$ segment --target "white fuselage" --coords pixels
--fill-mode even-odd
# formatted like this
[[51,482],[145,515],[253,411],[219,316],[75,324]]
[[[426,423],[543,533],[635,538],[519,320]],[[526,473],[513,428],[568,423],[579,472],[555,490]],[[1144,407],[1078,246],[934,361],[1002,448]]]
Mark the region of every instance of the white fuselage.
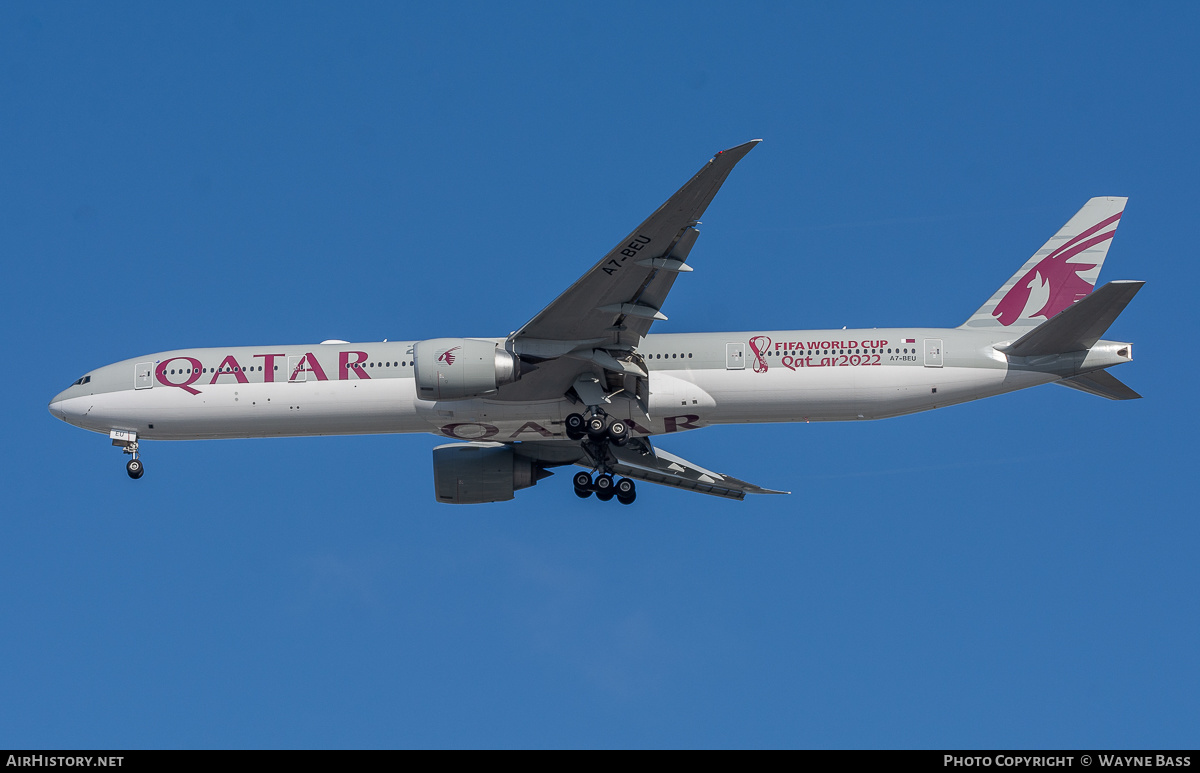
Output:
[[[524,441],[564,438],[563,418],[581,407],[565,395],[518,401],[485,397],[448,401],[418,400],[412,356],[414,342],[369,343],[179,350],[128,360],[101,368],[53,399],[50,412],[65,421],[93,431],[130,430],[143,439],[191,439],[419,432],[466,440]],[[996,336],[952,328],[649,335],[638,350],[650,375],[649,417],[634,400],[616,398],[603,407],[607,414],[630,421],[635,435],[659,435],[717,424],[880,419],[960,403],[1057,380],[1061,374],[1009,367],[1006,357],[993,348]]]

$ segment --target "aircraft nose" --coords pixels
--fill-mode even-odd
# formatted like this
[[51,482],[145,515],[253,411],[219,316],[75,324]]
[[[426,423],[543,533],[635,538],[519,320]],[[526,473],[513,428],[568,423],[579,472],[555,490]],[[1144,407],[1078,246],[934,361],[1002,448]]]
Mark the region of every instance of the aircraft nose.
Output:
[[61,392],[52,399],[48,405],[48,409],[53,416],[62,420],[68,421],[68,417],[64,408],[65,402],[68,398],[68,390]]

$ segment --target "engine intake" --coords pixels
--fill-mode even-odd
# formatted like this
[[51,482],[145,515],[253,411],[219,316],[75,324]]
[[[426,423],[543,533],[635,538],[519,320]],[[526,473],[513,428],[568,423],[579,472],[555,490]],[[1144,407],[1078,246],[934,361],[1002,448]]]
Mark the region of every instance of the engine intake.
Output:
[[535,485],[537,481],[552,474],[532,459],[516,455],[511,446],[484,441],[438,446],[433,451],[435,495],[439,502],[458,504],[472,504],[512,500],[515,491]]
[[418,342],[414,348],[415,373],[418,398],[429,400],[460,400],[484,395],[497,391],[499,387],[517,380],[521,373],[519,359],[491,341],[457,338],[441,338]]

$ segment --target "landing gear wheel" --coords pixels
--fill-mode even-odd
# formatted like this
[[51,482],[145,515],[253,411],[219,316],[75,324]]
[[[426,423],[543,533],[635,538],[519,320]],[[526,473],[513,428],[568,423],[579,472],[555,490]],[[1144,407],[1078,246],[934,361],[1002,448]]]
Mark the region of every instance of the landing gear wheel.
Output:
[[614,445],[621,446],[625,445],[629,437],[629,425],[625,422],[618,419],[613,422],[608,428],[609,439]]
[[586,429],[587,433],[592,440],[598,441],[604,438],[607,433],[607,427],[604,418],[600,416],[594,416],[586,421]]
[[619,494],[615,496],[620,504],[628,505],[632,504],[636,498],[635,495],[623,496]]
[[140,479],[144,473],[144,467],[139,459],[132,459],[127,462],[127,472],[130,478],[135,479]]
[[585,433],[586,420],[580,413],[571,413],[565,419],[565,430],[568,437],[573,440],[581,439]]
[[609,498],[615,493],[614,486],[614,480],[612,476],[606,473],[598,476],[595,480],[593,487],[597,494],[607,494]]
[[618,496],[623,496],[632,499],[636,494],[634,481],[628,478],[621,478],[615,485],[615,491]]
[[581,498],[587,498],[592,495],[593,488],[591,474],[585,471],[581,471],[574,474],[572,480],[575,493]]
[[614,496],[614,494],[610,492],[604,492],[596,491],[596,497],[601,501],[607,501],[611,500]]

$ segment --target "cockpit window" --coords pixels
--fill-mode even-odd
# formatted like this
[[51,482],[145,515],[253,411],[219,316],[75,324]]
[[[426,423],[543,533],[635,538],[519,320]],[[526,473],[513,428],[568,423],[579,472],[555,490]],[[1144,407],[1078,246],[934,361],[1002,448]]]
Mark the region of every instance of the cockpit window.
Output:
[[89,383],[90,383],[91,378],[90,374],[81,378],[74,382],[73,386],[83,385]]

